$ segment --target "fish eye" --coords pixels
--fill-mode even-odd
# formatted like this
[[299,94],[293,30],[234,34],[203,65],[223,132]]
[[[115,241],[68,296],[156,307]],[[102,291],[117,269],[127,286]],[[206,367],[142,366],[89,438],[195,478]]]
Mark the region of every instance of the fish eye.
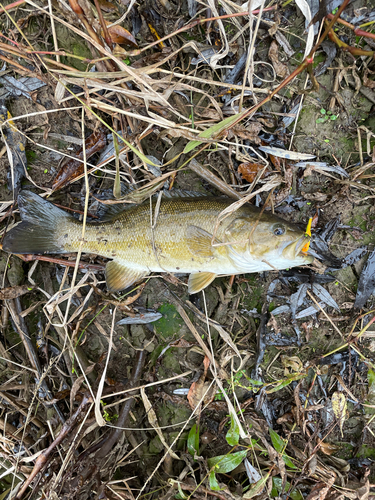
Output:
[[273,231],[274,235],[279,236],[283,235],[285,232],[285,227],[281,225],[279,225],[275,227]]

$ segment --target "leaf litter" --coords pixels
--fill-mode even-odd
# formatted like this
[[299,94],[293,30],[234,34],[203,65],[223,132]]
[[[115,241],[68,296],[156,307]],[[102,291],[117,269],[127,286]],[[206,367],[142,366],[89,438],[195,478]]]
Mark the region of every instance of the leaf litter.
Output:
[[[108,216],[155,193],[177,189],[239,200],[232,211],[246,200],[306,227],[312,217],[315,223],[309,251],[316,259],[310,268],[218,278],[200,295],[188,297],[183,276],[159,275],[116,295],[104,288],[104,259],[83,255],[17,257],[1,252],[0,423],[2,434],[0,493],[15,498],[57,495],[61,498],[217,497],[222,498],[343,498],[371,498],[370,485],[375,483],[373,435],[374,269],[374,176],[371,96],[366,91],[373,89],[371,10],[357,2],[327,2],[318,6],[308,0],[278,6],[261,2],[241,5],[227,0],[202,8],[193,1],[121,5],[114,2],[60,2],[46,8],[30,0],[5,5],[0,12],[2,27],[0,44],[1,72],[0,225],[1,237],[19,220],[16,201],[20,187],[44,194],[78,218]],[[82,144],[77,152],[66,139]],[[56,157],[67,157],[57,168]]]

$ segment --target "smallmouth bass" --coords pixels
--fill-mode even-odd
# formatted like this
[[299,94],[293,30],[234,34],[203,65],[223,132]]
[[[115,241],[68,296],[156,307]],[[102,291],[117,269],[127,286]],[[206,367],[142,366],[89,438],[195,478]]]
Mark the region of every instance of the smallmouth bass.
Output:
[[129,205],[107,221],[98,221],[87,223],[83,243],[82,238],[82,223],[66,212],[30,191],[22,191],[17,198],[22,222],[6,234],[3,243],[3,250],[15,254],[57,253],[77,252],[82,242],[82,252],[94,254],[111,259],[106,265],[105,274],[108,289],[114,292],[121,291],[152,272],[189,273],[188,293],[196,293],[210,284],[217,276],[285,269],[311,263],[313,258],[305,253],[309,237],[295,225],[269,213],[263,213],[257,208],[249,204],[243,205],[217,224],[219,214],[233,203],[232,199],[206,196],[188,196],[178,192],[163,194],[159,207],[155,198],[138,205]]

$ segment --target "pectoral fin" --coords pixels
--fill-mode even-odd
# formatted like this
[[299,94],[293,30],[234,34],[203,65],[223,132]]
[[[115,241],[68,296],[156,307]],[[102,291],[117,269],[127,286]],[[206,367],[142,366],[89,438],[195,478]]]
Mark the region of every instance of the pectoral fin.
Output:
[[[201,228],[190,224],[187,228],[187,232],[186,234],[187,238],[187,242],[189,250],[195,255],[203,257],[213,257],[213,253],[212,240],[213,235]],[[219,242],[216,238],[215,243]]]
[[194,294],[202,290],[208,286],[217,276],[215,273],[205,272],[195,273],[190,274],[188,282],[188,294]]
[[115,260],[114,260],[107,263],[105,271],[105,276],[108,290],[112,292],[117,292],[122,290],[130,286],[137,281],[141,279],[148,274],[148,272],[136,270],[131,269],[125,265]]

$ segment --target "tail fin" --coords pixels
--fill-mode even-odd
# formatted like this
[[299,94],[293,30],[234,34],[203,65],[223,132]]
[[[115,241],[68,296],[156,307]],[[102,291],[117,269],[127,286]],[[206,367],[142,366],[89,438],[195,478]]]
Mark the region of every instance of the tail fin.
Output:
[[3,241],[3,250],[11,253],[20,254],[53,253],[66,253],[61,236],[64,230],[64,226],[68,227],[69,222],[77,222],[73,217],[51,203],[32,192],[23,190],[18,197],[18,201],[22,222],[12,229],[6,235]]

